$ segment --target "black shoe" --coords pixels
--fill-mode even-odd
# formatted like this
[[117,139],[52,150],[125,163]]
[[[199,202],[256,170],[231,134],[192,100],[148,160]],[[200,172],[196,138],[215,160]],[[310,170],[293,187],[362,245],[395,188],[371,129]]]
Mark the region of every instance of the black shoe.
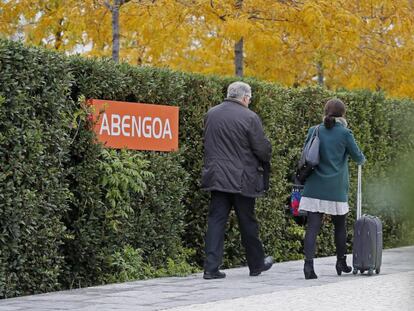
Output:
[[316,279],[318,278],[314,270],[313,264],[313,260],[307,260],[305,259],[304,267],[304,271],[305,279]]
[[226,277],[226,274],[218,270],[219,271],[213,272],[204,271],[203,278],[206,279],[221,279]]
[[249,275],[252,276],[257,276],[261,274],[261,272],[267,271],[268,270],[272,267],[273,263],[273,259],[272,256],[267,256],[264,260],[264,264],[262,268],[262,269],[254,271],[250,271]]
[[341,256],[343,257],[337,257],[336,268],[337,274],[339,277],[342,273],[342,272],[346,273],[350,273],[352,271],[352,267],[348,266],[346,262],[346,256]]

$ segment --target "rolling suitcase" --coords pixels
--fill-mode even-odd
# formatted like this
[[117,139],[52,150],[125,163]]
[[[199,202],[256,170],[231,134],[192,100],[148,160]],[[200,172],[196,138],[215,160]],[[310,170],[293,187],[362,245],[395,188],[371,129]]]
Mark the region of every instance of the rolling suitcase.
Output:
[[361,191],[362,175],[362,167],[358,165],[358,180],[357,203],[357,220],[354,227],[353,254],[353,274],[357,274],[359,270],[362,274],[367,270],[369,275],[373,275],[374,271],[379,274],[381,269],[383,241],[382,232],[382,224],[379,218],[374,216],[364,215],[361,216],[361,211],[362,195]]

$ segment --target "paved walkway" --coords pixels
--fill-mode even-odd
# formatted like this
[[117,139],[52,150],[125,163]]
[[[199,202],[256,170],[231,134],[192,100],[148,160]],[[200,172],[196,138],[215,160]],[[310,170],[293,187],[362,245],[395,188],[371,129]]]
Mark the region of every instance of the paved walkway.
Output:
[[37,311],[44,310],[71,310],[82,311],[137,310],[141,311],[164,310],[174,311],[207,310],[239,311],[250,310],[316,310],[320,311],[361,310],[414,310],[414,246],[385,250],[383,256],[383,264],[380,275],[369,276],[365,274],[356,276],[349,274],[338,277],[334,268],[336,257],[319,258],[315,260],[315,269],[319,277],[317,280],[304,280],[302,271],[303,265],[302,261],[294,261],[275,264],[272,269],[257,277],[249,277],[247,267],[226,270],[227,278],[220,280],[203,280],[200,273],[182,278],[171,277],[103,286],[9,299],[0,300],[0,311],[29,310]]

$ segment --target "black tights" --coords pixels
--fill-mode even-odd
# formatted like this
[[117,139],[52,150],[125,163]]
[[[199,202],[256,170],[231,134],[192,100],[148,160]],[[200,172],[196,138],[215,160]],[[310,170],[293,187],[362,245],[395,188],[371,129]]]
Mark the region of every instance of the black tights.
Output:
[[[312,212],[308,212],[307,221],[307,227],[305,237],[304,245],[305,259],[313,259],[315,255],[316,239],[320,229],[323,217],[323,213]],[[335,230],[335,237],[336,253],[338,257],[343,257],[346,252],[346,215],[331,215],[332,220],[334,224]]]

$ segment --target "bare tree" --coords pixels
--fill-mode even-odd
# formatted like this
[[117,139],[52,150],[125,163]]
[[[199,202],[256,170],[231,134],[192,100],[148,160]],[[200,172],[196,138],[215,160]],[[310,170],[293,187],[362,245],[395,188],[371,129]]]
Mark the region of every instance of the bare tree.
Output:
[[113,0],[113,1],[112,5],[109,0],[104,0],[104,4],[108,9],[111,13],[112,17],[112,58],[115,62],[119,62],[120,37],[119,14],[120,7],[124,4],[130,1],[131,0]]

